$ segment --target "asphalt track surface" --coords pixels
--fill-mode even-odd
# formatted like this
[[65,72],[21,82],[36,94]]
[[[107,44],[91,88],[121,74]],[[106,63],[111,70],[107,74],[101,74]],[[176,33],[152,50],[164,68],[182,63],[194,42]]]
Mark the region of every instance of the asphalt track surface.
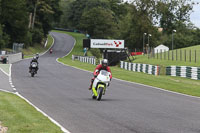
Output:
[[39,70],[37,75],[33,79],[28,72],[28,69],[30,60],[24,60],[12,65],[12,80],[18,92],[43,111],[63,126],[72,133],[200,133],[200,99],[172,93],[145,86],[113,79],[110,87],[106,93],[106,95],[102,97],[102,101],[96,101],[91,99],[91,93],[88,89],[89,84],[92,74],[88,72],[60,64],[55,60],[59,57],[66,55],[73,47],[74,41],[72,37],[59,33],[51,33],[55,39],[55,43],[53,47],[53,54],[47,53],[39,58]]
[[7,75],[0,70],[0,90],[4,90],[10,92],[14,91],[13,90],[9,82],[9,78],[8,75]]

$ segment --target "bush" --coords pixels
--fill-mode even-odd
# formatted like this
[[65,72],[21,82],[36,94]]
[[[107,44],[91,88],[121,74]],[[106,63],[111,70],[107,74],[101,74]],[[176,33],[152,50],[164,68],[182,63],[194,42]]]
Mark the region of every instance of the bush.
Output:
[[100,49],[90,49],[91,54],[97,58],[97,59],[101,58],[101,54]]
[[35,29],[31,31],[32,33],[32,44],[38,43],[39,44],[40,44],[44,36],[43,31],[39,29]]

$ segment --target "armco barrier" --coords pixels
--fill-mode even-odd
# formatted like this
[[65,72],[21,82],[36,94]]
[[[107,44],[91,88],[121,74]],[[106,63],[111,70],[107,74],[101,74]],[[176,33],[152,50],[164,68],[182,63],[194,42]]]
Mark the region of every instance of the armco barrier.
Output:
[[95,57],[81,56],[72,55],[72,60],[78,60],[82,62],[91,64],[96,65],[96,61]]
[[20,61],[22,58],[22,53],[18,53],[16,54],[12,54],[8,55],[8,63],[11,64],[15,62]]
[[7,63],[10,64],[20,61],[22,58],[22,53],[15,53],[17,54],[13,54],[1,55],[0,56],[4,56],[2,57],[7,58]]
[[147,64],[130,63],[122,61],[121,62],[120,67],[123,69],[131,71],[140,72],[141,72],[154,75],[159,75],[160,73],[160,66],[155,66]]
[[182,66],[170,66],[166,67],[166,75],[175,76],[183,77],[197,80],[200,80],[200,67],[196,67]]

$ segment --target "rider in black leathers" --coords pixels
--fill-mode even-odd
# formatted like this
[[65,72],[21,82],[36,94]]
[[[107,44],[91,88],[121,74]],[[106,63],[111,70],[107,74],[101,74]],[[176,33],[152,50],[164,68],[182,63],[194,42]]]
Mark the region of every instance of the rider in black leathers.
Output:
[[36,72],[36,74],[39,68],[38,65],[39,64],[38,61],[39,56],[36,56],[35,58],[34,56],[30,63],[29,72],[31,72],[32,66],[30,65],[34,62],[37,63]]

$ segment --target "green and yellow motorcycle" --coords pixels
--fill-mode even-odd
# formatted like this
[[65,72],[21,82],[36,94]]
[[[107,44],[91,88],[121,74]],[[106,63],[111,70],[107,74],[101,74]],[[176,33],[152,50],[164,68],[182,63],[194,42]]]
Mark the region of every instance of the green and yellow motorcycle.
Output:
[[110,80],[110,77],[111,73],[105,70],[101,70],[97,77],[95,79],[92,85],[92,98],[97,100],[100,101],[102,97],[102,95],[105,95],[106,88],[109,86],[111,78]]

